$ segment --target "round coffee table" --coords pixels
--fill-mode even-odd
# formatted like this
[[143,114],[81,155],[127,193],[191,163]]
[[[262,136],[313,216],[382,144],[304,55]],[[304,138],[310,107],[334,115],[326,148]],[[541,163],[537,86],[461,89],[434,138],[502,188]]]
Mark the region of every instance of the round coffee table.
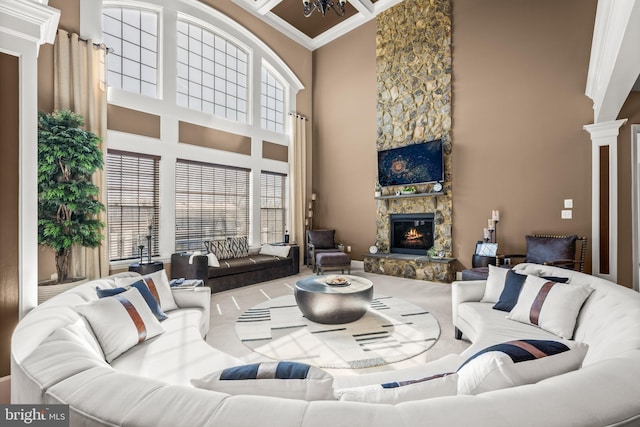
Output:
[[[353,322],[361,318],[366,312],[369,307],[373,294],[373,285],[371,281],[362,277],[347,275],[328,275],[326,276],[313,276],[302,279],[296,282],[294,293],[297,305],[305,317],[314,322],[325,324],[340,324]],[[347,281],[345,285],[329,285],[335,278],[343,278]]]

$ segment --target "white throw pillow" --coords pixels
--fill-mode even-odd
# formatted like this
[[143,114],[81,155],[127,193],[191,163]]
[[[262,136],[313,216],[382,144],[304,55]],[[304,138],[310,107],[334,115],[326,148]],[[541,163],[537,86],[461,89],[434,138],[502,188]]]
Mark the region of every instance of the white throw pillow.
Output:
[[488,265],[489,271],[485,287],[484,295],[480,302],[497,303],[504,288],[508,269],[490,265]]
[[[165,270],[164,269],[147,275],[142,277],[151,292],[160,304],[161,309],[165,312],[177,309],[178,308],[175,302]],[[115,277],[115,283],[116,287],[126,287],[140,280],[140,277]]]
[[573,335],[577,318],[582,305],[592,292],[592,288],[585,285],[557,283],[540,277],[528,276],[524,283],[516,304],[506,318],[537,326],[562,338],[571,339]]
[[458,370],[458,395],[470,395],[527,384],[532,384],[547,378],[575,370],[580,367],[588,349],[586,344],[574,342],[561,342],[542,340],[518,340],[495,345],[482,350],[469,358]]
[[277,246],[268,244],[265,244],[261,246],[259,254],[264,255],[268,255],[282,257],[288,257],[290,249],[290,246],[288,245]]
[[88,303],[76,306],[76,310],[86,318],[99,342],[107,362],[110,362],[129,349],[142,342],[164,332],[163,328],[152,312],[137,288],[132,288],[126,291],[116,295],[99,299]]
[[446,396],[453,396],[457,394],[457,383],[458,375],[455,373],[447,373],[414,380],[340,389],[335,391],[335,395],[338,400],[371,403],[396,404],[401,402],[426,399],[430,398]]
[[208,266],[211,267],[220,267],[220,265],[218,259],[214,253],[209,253],[206,255],[208,259]]
[[201,251],[195,251],[193,252],[192,252],[189,258],[189,264],[193,264],[193,261],[194,257],[202,255]]
[[301,363],[280,361],[282,362],[264,362],[229,368],[209,374],[199,379],[192,379],[191,383],[196,387],[236,395],[258,395],[307,400],[334,400],[333,383],[333,377],[322,369]]

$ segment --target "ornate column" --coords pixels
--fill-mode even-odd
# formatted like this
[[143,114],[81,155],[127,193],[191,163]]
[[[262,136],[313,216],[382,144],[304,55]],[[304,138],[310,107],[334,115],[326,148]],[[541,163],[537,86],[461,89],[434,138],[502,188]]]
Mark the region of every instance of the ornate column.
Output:
[[592,274],[616,282],[617,278],[618,217],[617,140],[620,128],[628,119],[612,121],[583,126],[585,130],[590,133],[592,144]]

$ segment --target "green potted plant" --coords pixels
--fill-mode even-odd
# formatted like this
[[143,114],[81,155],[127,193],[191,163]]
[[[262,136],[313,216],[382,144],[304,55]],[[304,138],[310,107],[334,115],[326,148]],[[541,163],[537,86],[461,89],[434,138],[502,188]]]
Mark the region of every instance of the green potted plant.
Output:
[[402,194],[414,194],[417,192],[417,188],[413,185],[405,185],[402,190]]
[[55,260],[58,284],[76,280],[69,277],[69,262],[71,247],[76,244],[86,247],[98,247],[103,238],[101,230],[104,225],[96,216],[106,208],[97,199],[99,188],[91,182],[95,171],[103,168],[103,154],[99,147],[100,138],[93,133],[82,129],[83,117],[68,110],[59,110],[48,114],[40,113],[38,124],[38,243],[52,248],[55,252]]
[[378,180],[377,182],[376,180],[374,187],[374,197],[381,197],[382,193],[382,187]]

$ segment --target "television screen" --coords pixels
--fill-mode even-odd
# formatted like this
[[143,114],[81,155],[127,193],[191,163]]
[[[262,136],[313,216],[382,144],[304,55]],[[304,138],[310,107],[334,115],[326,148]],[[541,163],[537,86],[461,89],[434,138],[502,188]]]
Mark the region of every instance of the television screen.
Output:
[[428,142],[424,142],[378,152],[378,177],[379,181],[382,186],[402,185],[435,182],[444,180],[443,161],[442,140],[435,140]]

